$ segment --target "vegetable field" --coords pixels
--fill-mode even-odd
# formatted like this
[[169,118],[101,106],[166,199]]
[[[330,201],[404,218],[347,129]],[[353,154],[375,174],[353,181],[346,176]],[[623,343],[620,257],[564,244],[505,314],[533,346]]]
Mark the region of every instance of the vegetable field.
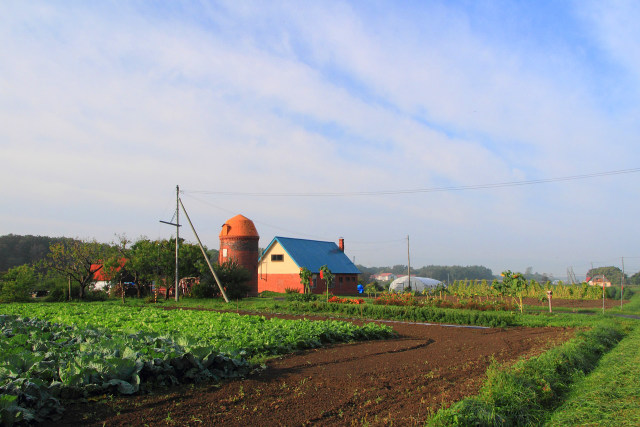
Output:
[[248,373],[262,358],[320,346],[327,343],[390,337],[394,334],[389,327],[371,324],[359,327],[347,322],[271,319],[260,316],[240,316],[236,314],[205,311],[177,310],[167,311],[152,307],[132,307],[107,304],[12,304],[0,306],[1,345],[4,350],[0,356],[0,389],[2,393],[2,423],[10,423],[17,420],[38,421],[62,412],[61,399],[85,397],[96,394],[114,392],[132,394],[155,385],[167,385],[232,377]]

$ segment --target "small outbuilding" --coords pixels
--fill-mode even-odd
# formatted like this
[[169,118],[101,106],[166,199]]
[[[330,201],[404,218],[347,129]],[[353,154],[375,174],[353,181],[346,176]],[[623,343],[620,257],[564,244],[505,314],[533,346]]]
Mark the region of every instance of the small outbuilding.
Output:
[[420,277],[411,276],[409,283],[409,276],[404,276],[394,280],[390,285],[389,290],[391,292],[396,292],[400,293],[408,290],[420,292],[424,291],[426,289],[431,289],[435,288],[439,285],[444,285],[444,283],[435,279]]

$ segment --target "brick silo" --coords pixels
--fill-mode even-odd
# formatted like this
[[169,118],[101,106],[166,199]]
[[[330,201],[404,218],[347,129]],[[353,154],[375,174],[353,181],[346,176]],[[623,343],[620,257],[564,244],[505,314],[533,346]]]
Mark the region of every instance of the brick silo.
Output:
[[259,252],[258,246],[259,236],[254,224],[251,220],[241,215],[238,215],[228,220],[223,225],[219,236],[220,240],[220,244],[219,263],[221,264],[232,259],[245,268],[251,273],[251,277],[249,281],[250,295],[257,295],[258,291],[257,279]]

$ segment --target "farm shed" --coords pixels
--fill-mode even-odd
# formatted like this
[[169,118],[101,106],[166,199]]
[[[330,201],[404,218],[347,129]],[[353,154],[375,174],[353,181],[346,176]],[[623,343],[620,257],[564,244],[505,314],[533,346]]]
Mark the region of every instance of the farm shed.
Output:
[[[426,289],[434,288],[444,283],[435,279],[421,277],[417,277],[411,276],[410,283],[410,287],[412,291],[416,291],[421,292]],[[409,289],[409,276],[404,276],[395,280],[390,284],[389,291],[396,292],[402,292]]]
[[258,269],[258,292],[266,291],[283,292],[287,289],[296,289],[303,293],[303,286],[300,281],[300,269],[305,267],[312,272],[312,278],[310,286],[313,293],[322,293],[326,291],[326,282],[320,278],[320,267],[326,265],[335,277],[333,283],[329,285],[329,291],[335,294],[356,294],[359,270],[344,253],[344,240],[340,238],[339,243],[301,239],[282,237],[276,236],[266,248],[259,260]]

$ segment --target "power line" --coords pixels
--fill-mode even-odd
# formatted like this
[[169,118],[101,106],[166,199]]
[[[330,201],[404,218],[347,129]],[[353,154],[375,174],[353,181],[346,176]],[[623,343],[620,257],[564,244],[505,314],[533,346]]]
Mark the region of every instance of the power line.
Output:
[[225,191],[191,190],[182,192],[186,194],[203,194],[223,196],[266,197],[336,197],[369,196],[396,195],[407,194],[442,192],[476,190],[512,187],[531,185],[578,180],[608,176],[627,174],[640,172],[640,168],[627,169],[586,174],[561,177],[518,181],[462,186],[433,187],[427,188],[409,189],[347,192],[328,192],[306,193],[302,192],[298,193],[245,192]]

